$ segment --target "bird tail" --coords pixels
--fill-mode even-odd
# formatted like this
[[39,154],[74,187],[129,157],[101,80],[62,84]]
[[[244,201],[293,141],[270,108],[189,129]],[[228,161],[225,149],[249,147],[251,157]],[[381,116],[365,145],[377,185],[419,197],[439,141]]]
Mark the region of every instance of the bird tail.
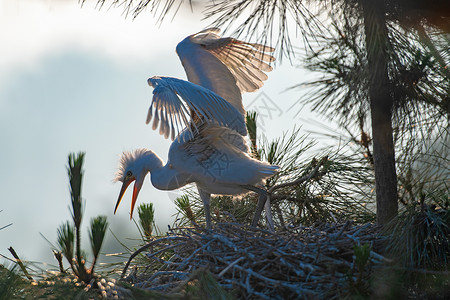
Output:
[[273,175],[278,172],[279,166],[267,164],[263,164],[260,169],[259,171],[262,175],[263,173],[263,177],[269,177]]

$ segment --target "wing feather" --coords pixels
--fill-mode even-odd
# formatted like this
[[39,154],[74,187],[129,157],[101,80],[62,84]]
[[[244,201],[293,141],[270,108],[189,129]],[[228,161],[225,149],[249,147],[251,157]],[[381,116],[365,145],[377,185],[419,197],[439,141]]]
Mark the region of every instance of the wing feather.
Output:
[[184,149],[193,156],[199,158],[199,160],[204,161],[209,159],[213,152],[218,151],[219,149],[228,151],[229,152],[244,154],[249,154],[249,147],[248,147],[244,137],[235,131],[229,128],[212,124],[214,125],[202,126],[200,129],[200,133],[193,138],[183,144]]
[[159,111],[156,107],[153,120],[152,129],[152,130],[156,130],[159,123]]
[[[196,34],[192,40],[193,42],[204,46],[205,49],[213,53],[220,61],[226,65],[232,74],[236,77],[249,77],[260,83],[256,84],[258,88],[262,86],[262,81],[267,79],[267,76],[259,76],[259,74],[246,74],[249,69],[256,69],[268,72],[272,70],[272,67],[266,63],[274,62],[275,58],[266,52],[273,52],[275,49],[271,47],[259,44],[240,41],[233,38],[220,38],[217,34],[201,35]],[[243,92],[250,92],[254,90],[240,90]],[[237,84],[239,85],[239,80],[237,80]]]
[[[254,179],[249,181],[258,182],[274,174],[279,167],[268,163],[251,158],[247,144],[244,137],[235,131],[228,128],[213,124],[201,127],[200,132],[186,142],[178,144],[174,147],[180,147],[191,157],[195,158],[196,162],[201,165],[204,170],[214,171],[216,164],[224,160],[228,162],[238,161],[245,167],[240,173],[249,171],[252,175]],[[242,184],[239,180],[240,174],[235,174],[234,176],[227,179],[228,183],[235,181]],[[173,151],[169,151],[169,160],[175,160],[175,157],[171,157]],[[247,168],[251,168],[250,172]]]
[[[256,90],[263,86],[263,81],[267,80],[268,76],[263,71],[269,72],[273,68],[264,61],[270,62],[274,61],[274,57],[265,53],[256,51],[254,47],[256,45],[258,49],[264,47],[263,45],[246,43],[232,39],[226,47],[210,50],[226,65],[237,80],[236,83],[242,92],[251,92]],[[266,48],[269,50],[273,50],[273,48]]]
[[[147,124],[153,119],[152,129],[155,130],[159,127],[159,133],[166,138],[170,136],[173,141],[178,135],[185,126],[193,134],[192,130],[197,130],[200,122],[213,123],[236,130],[240,135],[247,135],[245,123],[243,116],[240,112],[223,98],[211,91],[200,86],[187,81],[169,77],[153,77],[148,80],[149,85],[154,87],[152,103],[150,105],[147,117]],[[190,114],[190,118],[186,117]],[[184,104],[181,100],[184,100]]]
[[232,104],[241,114],[245,113],[242,103],[242,98],[241,93],[255,91],[263,86],[263,81],[267,79],[267,75],[263,72],[268,72],[273,69],[269,64],[276,59],[269,53],[274,51],[274,48],[263,45],[243,42],[229,37],[222,38],[217,34],[221,31],[216,28],[210,28],[188,37],[178,44],[177,51],[189,80],[214,92]]

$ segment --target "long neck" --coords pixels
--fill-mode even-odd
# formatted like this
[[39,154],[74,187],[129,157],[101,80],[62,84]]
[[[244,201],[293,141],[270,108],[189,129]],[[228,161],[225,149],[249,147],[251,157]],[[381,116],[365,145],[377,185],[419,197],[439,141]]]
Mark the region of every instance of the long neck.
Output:
[[144,169],[145,175],[150,171],[151,181],[154,187],[160,190],[172,190],[177,189],[186,184],[185,176],[181,176],[179,172],[169,164],[163,165],[163,161],[152,151],[148,151],[144,157]]
[[156,172],[163,167],[163,162],[160,157],[156,155],[153,151],[149,150],[148,150],[142,158],[144,167],[144,170],[146,173],[151,172],[151,173]]
[[172,190],[177,189],[181,187],[190,182],[186,177],[181,174],[175,169],[167,165],[163,166],[163,162],[152,150],[148,150],[142,158],[142,164],[144,165],[143,172],[144,172],[143,176],[144,178],[149,171],[151,175],[151,181],[154,187],[161,190]]
[[165,190],[167,189],[168,181],[170,181],[170,178],[167,178],[168,176],[166,168],[164,168],[162,159],[152,151],[148,150],[142,158],[143,170],[144,174],[142,174],[144,178],[150,171],[151,181],[153,186],[159,189]]
[[142,170],[143,174],[139,177],[143,179],[138,183],[141,187],[145,177],[150,171],[151,181],[156,188],[161,189],[160,185],[165,183],[160,183],[161,179],[165,176],[164,171],[163,162],[160,157],[150,150],[147,150],[145,155],[140,158],[141,162],[140,162],[143,166]]

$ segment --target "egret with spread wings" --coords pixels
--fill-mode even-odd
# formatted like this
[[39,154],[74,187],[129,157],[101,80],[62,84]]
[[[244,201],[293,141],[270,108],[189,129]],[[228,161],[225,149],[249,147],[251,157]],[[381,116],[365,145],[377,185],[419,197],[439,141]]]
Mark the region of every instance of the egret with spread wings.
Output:
[[153,88],[153,98],[148,112],[147,123],[152,122],[153,131],[159,127],[159,133],[173,140],[166,164],[151,150],[143,149],[123,153],[116,179],[123,183],[115,209],[115,213],[129,184],[135,181],[130,214],[132,216],[137,197],[147,173],[151,173],[151,182],[157,188],[163,190],[174,190],[190,183],[196,184],[204,206],[207,227],[211,227],[209,202],[211,194],[230,195],[240,195],[252,190],[260,193],[257,210],[252,224],[256,225],[266,198],[264,191],[258,187],[262,186],[265,179],[273,175],[278,167],[250,157],[246,140],[245,111],[243,107],[241,93],[254,91],[261,87],[268,76],[263,72],[271,71],[270,63],[275,59],[265,52],[273,52],[273,48],[257,44],[247,43],[231,38],[220,38],[217,34],[219,29],[209,29],[188,37],[178,44],[177,51],[187,75],[189,82],[175,78],[155,76],[147,80]]

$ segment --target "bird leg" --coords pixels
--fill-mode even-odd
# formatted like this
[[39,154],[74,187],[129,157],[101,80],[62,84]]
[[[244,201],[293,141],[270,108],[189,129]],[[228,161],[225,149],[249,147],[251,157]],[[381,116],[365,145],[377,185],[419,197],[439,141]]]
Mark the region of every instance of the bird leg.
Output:
[[259,194],[258,202],[251,226],[256,227],[257,225],[263,209],[265,206],[266,212],[266,214],[269,226],[270,229],[273,230],[273,222],[270,207],[269,193],[264,189],[249,185],[242,185],[242,187],[251,191],[253,191]]
[[266,218],[269,228],[269,229],[271,232],[275,232],[274,226],[273,219],[271,211],[271,207],[270,196],[268,193],[264,208],[266,213]]
[[211,194],[204,191],[198,188],[198,190],[199,194],[204,206],[205,217],[206,223],[206,227],[209,229],[211,229],[211,223],[210,206],[210,202]]

